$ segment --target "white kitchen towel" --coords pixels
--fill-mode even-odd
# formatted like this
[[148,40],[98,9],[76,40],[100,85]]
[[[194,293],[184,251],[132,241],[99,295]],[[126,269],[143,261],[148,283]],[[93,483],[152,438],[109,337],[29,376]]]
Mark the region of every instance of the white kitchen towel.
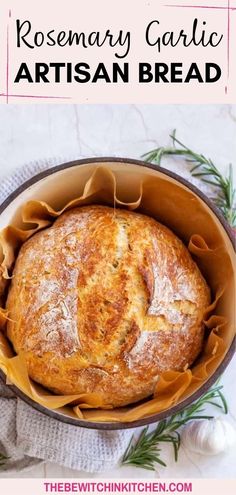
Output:
[[[113,467],[118,463],[128,444],[132,434],[132,430],[107,431],[91,430],[62,423],[37,411],[12,394],[11,390],[0,381],[0,453],[4,454],[9,457],[6,463],[1,469],[8,471],[19,471],[29,468],[39,462],[46,461],[54,462],[67,467],[88,472],[105,472]],[[29,178],[46,169],[68,160],[60,158],[31,163],[19,169],[0,184],[0,204],[7,198],[9,194]]]
[[[102,431],[90,430],[64,424],[41,414],[13,395],[9,389],[0,382],[0,451],[10,457],[3,469],[6,471],[27,469],[38,462],[51,461],[67,467],[90,472],[105,472],[116,465],[124,452],[130,440],[133,431],[129,430],[117,431]],[[72,156],[64,159],[58,158],[36,161],[17,169],[14,173],[3,180],[0,186],[0,204],[18,187],[24,182],[38,173],[61,163],[79,158]],[[213,191],[207,186],[192,178],[184,163],[173,164],[172,169],[186,178],[196,185],[201,187],[209,197]]]

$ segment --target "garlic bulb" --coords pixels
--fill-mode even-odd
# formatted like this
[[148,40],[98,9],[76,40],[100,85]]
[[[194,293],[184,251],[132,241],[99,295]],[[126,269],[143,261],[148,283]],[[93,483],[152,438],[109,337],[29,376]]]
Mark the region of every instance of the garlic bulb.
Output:
[[182,433],[181,438],[184,446],[193,452],[204,455],[215,455],[226,450],[234,444],[236,440],[236,432],[229,422],[221,418],[212,418],[214,419],[198,421],[198,420],[188,423],[185,427]]

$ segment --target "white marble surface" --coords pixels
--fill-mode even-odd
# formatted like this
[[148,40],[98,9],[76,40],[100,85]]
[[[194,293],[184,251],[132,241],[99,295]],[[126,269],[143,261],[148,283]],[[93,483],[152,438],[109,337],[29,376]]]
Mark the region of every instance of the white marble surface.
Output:
[[[50,157],[60,157],[64,159],[79,156],[85,157],[100,156],[119,156],[140,158],[141,154],[157,146],[170,144],[168,136],[175,127],[178,137],[189,146],[213,159],[222,172],[226,172],[227,163],[233,162],[236,176],[236,106],[226,105],[204,105],[200,106],[186,105],[95,105],[87,106],[65,105],[1,105],[0,110],[0,180],[22,164],[38,159],[46,159]],[[218,478],[236,478],[236,449],[234,448],[224,454],[213,457],[203,457],[181,450],[178,465],[173,460],[172,452],[166,447],[163,452],[168,468],[157,468],[155,473],[133,468],[118,468],[106,473],[106,478],[120,478],[124,477],[135,478],[189,477]],[[9,477],[72,477],[81,478],[86,477],[86,473],[70,470],[47,462],[23,474],[18,473]],[[229,420],[236,426],[236,396],[235,392],[236,372],[236,359],[234,358],[223,377],[224,390],[230,407]],[[165,165],[178,173],[183,167],[182,163],[168,160]],[[100,478],[104,476],[94,474],[88,477]]]

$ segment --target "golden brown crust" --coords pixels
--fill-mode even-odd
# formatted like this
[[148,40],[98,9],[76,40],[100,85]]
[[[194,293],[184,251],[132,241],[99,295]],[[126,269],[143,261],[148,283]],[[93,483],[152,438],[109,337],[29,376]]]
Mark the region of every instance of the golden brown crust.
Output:
[[25,351],[29,374],[33,379],[59,394],[74,394],[88,392],[98,392],[103,398],[104,404],[120,406],[132,403],[149,396],[153,393],[159,373],[166,370],[181,370],[191,365],[201,350],[204,332],[203,323],[203,314],[210,301],[209,289],[200,272],[183,243],[168,229],[151,218],[137,213],[101,206],[85,206],[68,211],[59,217],[51,227],[36,234],[23,245],[18,256],[7,302],[11,320],[8,324],[8,335],[14,346],[16,352]]

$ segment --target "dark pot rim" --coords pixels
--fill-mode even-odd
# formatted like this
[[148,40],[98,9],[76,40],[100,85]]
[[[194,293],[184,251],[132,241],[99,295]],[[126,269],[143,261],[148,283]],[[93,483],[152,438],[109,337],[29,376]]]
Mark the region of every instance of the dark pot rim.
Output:
[[[42,413],[61,422],[85,428],[101,430],[117,430],[138,427],[154,423],[159,421],[184,409],[201,396],[212,386],[221,375],[228,365],[234,355],[236,347],[236,337],[234,337],[230,347],[221,363],[210,378],[194,393],[178,404],[166,410],[141,419],[130,422],[95,422],[72,418],[56,411],[57,410],[51,410],[33,401],[14,385],[8,385],[14,394],[23,400],[32,407]],[[139,160],[126,158],[110,157],[97,157],[95,158],[80,159],[61,164],[46,170],[34,176],[25,182],[9,195],[6,199],[0,206],[0,214],[8,207],[13,200],[32,185],[49,176],[59,171],[77,166],[89,164],[102,164],[110,162],[114,162],[129,166],[131,164],[152,169],[172,178],[183,185],[192,192],[196,194],[213,212],[222,225],[228,236],[235,251],[235,240],[231,229],[227,222],[218,208],[195,186],[180,176],[162,167]],[[0,369],[0,378],[5,382],[5,374]]]

